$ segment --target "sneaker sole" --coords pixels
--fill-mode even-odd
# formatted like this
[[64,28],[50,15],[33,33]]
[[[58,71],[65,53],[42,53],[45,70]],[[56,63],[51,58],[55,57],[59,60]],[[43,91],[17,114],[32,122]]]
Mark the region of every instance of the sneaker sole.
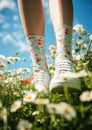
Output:
[[[67,79],[67,82],[58,82],[50,85],[50,92],[52,93],[56,93],[63,94],[65,90],[64,90],[66,86],[67,88],[69,93],[72,93],[77,91],[77,92],[81,90],[81,85],[79,80],[77,79],[78,80],[73,79],[75,80],[70,80],[68,81]],[[76,81],[77,81],[77,82],[76,83]]]

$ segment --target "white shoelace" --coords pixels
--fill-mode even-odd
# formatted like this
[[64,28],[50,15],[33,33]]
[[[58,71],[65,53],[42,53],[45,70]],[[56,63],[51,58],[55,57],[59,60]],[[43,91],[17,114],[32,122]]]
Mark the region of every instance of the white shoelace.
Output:
[[45,84],[45,73],[47,72],[41,71],[40,71],[34,75],[34,83],[37,83],[43,85]]
[[69,72],[74,72],[74,68],[72,62],[67,60],[63,60],[65,61],[61,61],[56,64],[56,73],[58,74],[62,72],[60,71]]

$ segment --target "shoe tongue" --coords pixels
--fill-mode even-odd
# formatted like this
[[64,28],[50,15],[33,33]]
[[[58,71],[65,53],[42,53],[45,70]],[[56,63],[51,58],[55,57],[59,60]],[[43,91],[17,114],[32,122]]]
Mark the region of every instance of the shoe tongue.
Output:
[[64,60],[62,61],[58,61],[56,64],[56,70],[58,74],[61,73],[63,74],[65,72],[73,72],[74,70],[74,68],[72,62],[68,60]]

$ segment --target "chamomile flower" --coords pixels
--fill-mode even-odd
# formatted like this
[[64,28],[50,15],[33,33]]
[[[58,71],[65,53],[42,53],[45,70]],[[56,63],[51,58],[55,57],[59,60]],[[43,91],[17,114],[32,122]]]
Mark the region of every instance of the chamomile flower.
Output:
[[23,99],[23,101],[24,103],[33,102],[35,99],[37,95],[36,93],[30,91],[26,93]]
[[88,50],[88,48],[87,44],[84,43],[82,46],[82,49],[86,50],[84,49]]
[[50,74],[53,76],[55,71],[56,70],[51,69],[53,70],[50,70]]
[[55,68],[53,64],[49,64],[48,67],[51,75],[53,75],[54,74]]
[[49,48],[50,52],[52,50],[56,50],[56,46],[54,45],[50,45]]
[[76,55],[76,51],[74,50],[72,50],[72,55]]
[[51,50],[51,56],[54,57],[56,56],[56,51],[55,50]]
[[6,59],[8,64],[13,64],[14,62],[14,57],[7,57],[7,59]]
[[19,61],[21,59],[18,57],[14,57],[15,62],[16,61]]
[[22,58],[23,61],[26,61],[26,58]]
[[7,68],[6,64],[2,62],[0,62],[0,68],[4,69]]
[[76,24],[73,28],[73,32],[76,33],[82,33],[80,34],[85,35],[86,33],[86,31],[84,27],[82,27],[84,26],[80,24]]
[[49,103],[49,100],[48,99],[38,98],[36,99],[35,99],[34,103],[38,104],[42,104],[45,105]]
[[58,104],[50,103],[52,104],[48,104],[47,107],[49,113],[57,113],[57,110]]
[[63,116],[68,120],[70,120],[75,117],[76,117],[76,112],[71,105],[68,104],[64,102],[62,102],[58,105],[57,109],[57,113],[62,115]]
[[4,73],[4,71],[0,70],[0,75],[3,75]]
[[73,27],[73,31],[76,33],[78,33],[80,29],[80,28],[79,24],[77,24]]
[[32,124],[26,120],[20,120],[17,127],[18,129],[19,130],[31,130],[32,126]]
[[55,68],[53,64],[49,64],[48,67],[50,70],[54,69],[55,71]]
[[20,69],[15,70],[15,74],[20,75],[24,74],[23,73],[22,68],[18,68]]
[[9,77],[5,79],[4,82],[4,83],[8,84],[6,83],[13,82],[13,78],[11,77]]
[[75,59],[77,60],[81,60],[81,55],[76,55]]
[[0,55],[0,60],[5,60],[7,58],[3,55]]
[[16,112],[21,106],[21,102],[22,101],[18,100],[14,102],[11,107],[10,111],[12,112]]
[[23,68],[23,71],[26,73],[30,73],[30,69],[28,68]]
[[83,39],[77,39],[77,44],[79,45],[84,43]]
[[86,28],[81,28],[80,33],[83,35],[87,34],[86,30],[84,29]]
[[0,113],[0,118],[2,118],[5,122],[7,119],[7,109],[5,108],[4,107]]
[[83,102],[85,102],[92,101],[92,91],[87,91],[83,92],[80,96],[80,100]]
[[39,115],[41,113],[38,111],[34,111],[32,114],[32,116]]

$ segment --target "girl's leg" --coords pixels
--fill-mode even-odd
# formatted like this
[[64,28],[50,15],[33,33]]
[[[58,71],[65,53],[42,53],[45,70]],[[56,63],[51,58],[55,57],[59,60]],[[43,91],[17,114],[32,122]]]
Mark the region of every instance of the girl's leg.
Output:
[[35,0],[37,1],[33,0],[18,0],[19,11],[21,18],[22,23],[26,37],[30,36],[31,35],[35,35],[33,34],[38,35],[44,36],[44,14],[41,0]]
[[[25,35],[27,39],[29,46],[32,59],[33,64],[33,68],[35,77],[34,81],[36,89],[38,89],[40,92],[43,88],[44,90],[43,86],[47,87],[50,79],[49,78],[49,73],[46,62],[44,46],[44,23],[45,25],[44,18],[44,13],[41,0],[18,0],[19,11],[23,27]],[[46,83],[45,81],[45,77],[46,78],[48,79]]]
[[67,25],[72,26],[73,20],[73,9],[72,0],[49,0],[50,12],[52,22],[55,32],[57,30],[60,25]]
[[78,77],[77,79],[71,78],[73,79],[64,80],[63,75],[64,77],[64,73],[65,74],[69,75],[71,72],[74,72],[74,70],[72,56],[71,52],[72,44],[72,31],[73,15],[73,9],[72,0],[49,0],[50,8],[50,10],[51,18],[55,33],[56,37],[57,47],[57,52],[55,60],[55,65],[56,71],[55,69],[55,74],[50,84],[50,90],[54,92],[59,91],[59,92],[61,91],[62,92],[64,86],[66,86],[70,88],[71,91],[72,89],[71,88],[77,89],[80,89],[80,83]]

